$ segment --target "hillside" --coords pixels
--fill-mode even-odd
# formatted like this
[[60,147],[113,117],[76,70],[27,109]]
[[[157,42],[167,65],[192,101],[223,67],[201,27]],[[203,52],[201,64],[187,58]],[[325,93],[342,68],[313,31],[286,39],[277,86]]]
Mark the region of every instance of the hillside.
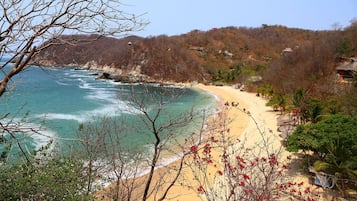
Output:
[[[84,66],[88,68],[94,65],[96,69],[105,67],[113,72],[124,76],[134,74],[142,80],[161,82],[166,81],[177,82],[198,81],[206,83],[211,82],[247,83],[252,75],[263,76],[263,81],[276,85],[283,90],[296,86],[296,81],[305,87],[331,75],[341,58],[356,56],[357,46],[357,27],[355,23],[343,30],[329,31],[315,31],[289,28],[282,26],[272,26],[264,25],[258,28],[234,27],[229,27],[218,29],[214,29],[205,32],[197,30],[181,35],[168,37],[164,35],[147,38],[132,36],[119,39],[104,37],[79,35],[71,36],[63,36],[60,40],[70,41],[65,44],[51,46],[37,55],[34,62],[43,65],[70,66]],[[71,41],[83,41],[71,46]],[[90,38],[99,38],[94,41]],[[48,41],[54,43],[56,40]],[[286,77],[290,77],[285,82]]]

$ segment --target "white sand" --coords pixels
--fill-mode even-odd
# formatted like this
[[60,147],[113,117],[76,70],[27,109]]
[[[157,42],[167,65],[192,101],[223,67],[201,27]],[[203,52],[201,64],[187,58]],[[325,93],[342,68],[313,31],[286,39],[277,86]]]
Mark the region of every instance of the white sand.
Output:
[[[267,139],[272,152],[280,150],[281,146],[280,139],[277,129],[277,118],[278,114],[277,112],[273,112],[271,108],[265,105],[267,101],[262,98],[258,97],[254,94],[241,91],[232,87],[226,86],[219,87],[217,86],[208,86],[199,84],[194,87],[196,88],[207,91],[216,95],[222,100],[217,105],[217,107],[223,106],[224,102],[233,103],[231,102],[239,103],[238,108],[230,107],[228,114],[228,118],[232,120],[228,126],[230,129],[230,134],[233,139],[240,138],[245,144],[246,148],[251,147],[256,147],[256,144],[261,144]],[[175,200],[203,200],[197,196],[197,192],[177,186],[170,191],[169,196]],[[188,174],[193,174],[189,172],[185,172],[185,178],[193,178],[193,175],[186,175]],[[263,139],[258,129],[256,123],[264,134],[264,138]],[[195,181],[188,181],[187,183],[195,185]],[[214,156],[220,153],[212,153]],[[260,151],[258,147],[256,152]],[[241,111],[245,108],[245,112]]]
[[[281,139],[277,130],[277,117],[280,112],[275,112],[269,107],[265,105],[267,101],[260,97],[258,97],[254,94],[241,91],[232,87],[226,86],[219,87],[217,86],[208,86],[200,84],[193,87],[207,91],[216,95],[222,100],[217,103],[217,107],[223,107],[224,102],[238,102],[239,104],[238,108],[232,107],[227,115],[232,121],[228,126],[230,129],[231,137],[240,139],[245,142],[245,147],[256,147],[256,145],[264,143],[268,144],[270,151],[275,152],[281,149]],[[195,190],[195,186],[193,186],[193,190],[183,186],[178,182],[170,191],[167,197],[170,200],[187,200],[194,201],[202,200]],[[154,176],[154,181],[160,181],[160,179],[163,175],[167,176],[170,166],[177,166],[178,162],[177,161],[165,167],[157,170]],[[181,180],[185,180],[185,183],[196,185],[191,171],[184,171]],[[282,151],[283,158],[289,154],[289,153],[283,150]],[[305,178],[298,178],[297,181],[303,180]],[[241,111],[245,108],[245,112]],[[255,150],[259,151],[259,147]],[[296,175],[293,176],[296,180]],[[257,129],[261,129],[261,132]],[[261,133],[263,133],[263,138]]]

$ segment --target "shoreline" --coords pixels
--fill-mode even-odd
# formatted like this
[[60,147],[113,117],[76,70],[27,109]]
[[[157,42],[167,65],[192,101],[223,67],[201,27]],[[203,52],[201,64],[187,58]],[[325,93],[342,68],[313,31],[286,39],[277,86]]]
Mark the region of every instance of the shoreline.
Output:
[[[215,96],[216,100],[216,105],[215,103],[216,110],[223,112],[225,102],[232,103],[234,102],[239,104],[239,108],[243,108],[245,112],[242,111],[233,107],[227,111],[229,122],[228,127],[230,131],[229,137],[236,139],[245,139],[247,144],[254,145],[261,137],[258,131],[257,126],[249,116],[250,115],[255,119],[258,124],[267,134],[272,136],[275,139],[280,139],[277,130],[277,120],[278,114],[273,112],[271,108],[265,105],[266,101],[262,97],[258,97],[254,94],[242,91],[231,86],[216,86],[197,84],[192,86],[193,89],[201,90]],[[203,200],[196,190],[197,188],[194,176],[189,167],[185,167],[178,180],[174,186],[170,190],[166,199],[181,200],[190,200],[194,201]],[[178,166],[180,162],[180,159],[165,166],[156,169],[154,174],[153,183],[160,181],[163,176],[167,176],[168,172],[173,168]],[[208,123],[211,121],[215,122],[221,117],[216,114],[208,119]],[[146,174],[144,176],[136,179],[136,182],[143,183],[145,180]],[[212,155],[219,155],[218,151],[213,151]],[[134,190],[139,192],[144,188],[139,188]],[[164,192],[159,191],[158,194],[162,194]],[[280,144],[280,140],[276,143]],[[267,130],[272,131],[274,132],[268,132]],[[148,200],[153,200],[152,198]]]

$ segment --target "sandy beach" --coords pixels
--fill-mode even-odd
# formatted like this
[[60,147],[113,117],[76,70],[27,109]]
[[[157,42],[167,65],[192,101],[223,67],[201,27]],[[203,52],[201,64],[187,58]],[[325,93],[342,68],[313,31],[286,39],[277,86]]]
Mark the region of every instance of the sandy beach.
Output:
[[[193,87],[215,94],[220,99],[217,104],[217,107],[223,107],[225,103],[239,103],[238,108],[230,107],[229,111],[227,111],[227,117],[229,120],[228,128],[230,129],[230,136],[233,140],[238,138],[244,141],[246,147],[253,147],[258,143],[263,143],[263,139],[257,127],[256,123],[264,134],[265,139],[269,139],[270,147],[275,150],[279,150],[281,146],[279,134],[277,131],[277,118],[279,113],[272,111],[272,108],[266,106],[267,101],[262,98],[258,97],[253,93],[244,92],[230,86],[211,86],[199,84]],[[189,190],[177,187],[171,190],[169,198],[177,198],[172,200],[201,200],[203,199],[197,196],[197,191]],[[193,175],[186,176],[184,178],[193,178]],[[194,180],[187,183],[195,184]],[[218,155],[218,153],[212,153],[212,155]],[[188,174],[192,174],[189,171]],[[254,118],[256,122],[253,121]]]
[[[277,131],[277,118],[278,114],[277,112],[273,112],[271,108],[266,106],[266,100],[256,96],[256,94],[241,91],[230,86],[211,86],[199,84],[193,87],[216,95],[219,99],[216,106],[223,108],[225,103],[239,103],[238,108],[231,107],[227,113],[227,117],[229,120],[228,128],[230,129],[230,136],[233,140],[239,138],[244,139],[246,146],[255,146],[256,143],[262,143],[262,138],[260,133],[257,128],[256,122],[259,127],[264,133],[266,138],[269,139],[270,146],[274,149],[280,149],[281,145],[279,135]],[[194,180],[194,176],[190,170],[186,169],[183,173],[181,180],[179,179],[177,183],[170,191],[167,197],[168,200],[178,200],[183,201],[187,200],[194,201],[203,199],[199,196],[196,190],[198,185]],[[166,172],[168,167],[164,167],[159,170],[157,174],[158,177]],[[187,187],[188,183],[192,185],[192,189]],[[217,155],[219,154],[213,151],[212,155]],[[177,162],[170,165],[177,165]],[[255,119],[256,123],[255,123],[251,117]],[[220,117],[212,117],[216,119]]]
[[[230,130],[229,134],[232,139],[236,139],[238,138],[245,143],[245,147],[254,147],[258,144],[264,143],[264,140],[267,140],[270,151],[276,151],[281,149],[281,139],[277,130],[277,119],[279,112],[272,111],[272,108],[266,106],[267,100],[256,96],[256,94],[241,91],[230,86],[210,86],[199,84],[192,87],[218,96],[217,107],[224,108],[224,103],[239,103],[238,107],[231,107],[227,113],[227,118],[230,120],[228,126]],[[197,192],[197,183],[194,178],[194,175],[189,167],[184,167],[182,173],[176,183],[169,192],[166,198],[168,200],[186,201],[187,200],[193,201],[204,200]],[[165,177],[174,177],[171,170],[179,166],[179,161],[176,161],[167,166],[157,169],[153,179],[153,183],[159,182]],[[137,179],[137,183],[144,183],[145,176]],[[220,121],[219,116],[212,117],[214,122]],[[158,197],[151,196],[149,200],[154,200]],[[217,155],[220,153],[213,153],[216,151],[213,149],[212,155]],[[285,150],[282,155],[288,154]],[[162,194],[159,189],[158,195]],[[140,191],[140,187],[136,190]],[[264,137],[261,136],[263,132]]]

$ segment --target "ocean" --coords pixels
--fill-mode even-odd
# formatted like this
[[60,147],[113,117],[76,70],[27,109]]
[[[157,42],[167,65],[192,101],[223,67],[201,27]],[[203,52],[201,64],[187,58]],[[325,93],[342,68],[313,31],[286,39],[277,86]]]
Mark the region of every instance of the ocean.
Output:
[[[97,80],[95,74],[98,72],[90,71],[81,71],[68,67],[59,68],[32,66],[12,79],[6,92],[0,99],[0,120],[3,125],[9,125],[15,127],[21,124],[22,128],[35,129],[39,132],[16,133],[18,141],[29,153],[46,145],[52,140],[64,154],[68,154],[81,137],[79,133],[80,128],[89,128],[104,119],[111,119],[119,129],[114,132],[122,138],[121,143],[132,149],[140,149],[145,152],[145,147],[152,142],[149,134],[150,130],[142,120],[142,112],[134,105],[131,97],[135,96],[135,100],[142,101],[148,113],[154,115],[157,110],[161,110],[158,123],[163,123],[171,118],[180,118],[181,114],[193,111],[198,114],[205,110],[205,115],[214,113],[215,97],[204,92],[187,87],[134,84],[117,83],[110,80]],[[176,139],[182,139],[199,128],[201,116],[197,116],[192,122],[184,127],[177,127]],[[14,145],[11,151],[15,158],[19,151]],[[164,106],[158,105],[161,100]],[[127,123],[122,123],[124,118]],[[0,149],[5,147],[0,145]]]

